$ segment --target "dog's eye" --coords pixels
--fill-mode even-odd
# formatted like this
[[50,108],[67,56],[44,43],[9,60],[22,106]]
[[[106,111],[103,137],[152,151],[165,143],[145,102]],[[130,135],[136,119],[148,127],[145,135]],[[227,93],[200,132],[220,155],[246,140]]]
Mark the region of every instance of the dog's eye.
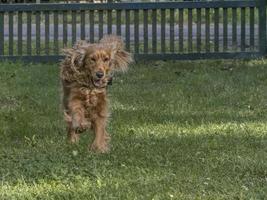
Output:
[[95,62],[97,60],[93,57],[92,56],[91,61]]
[[109,60],[110,59],[106,57],[105,59],[104,57],[104,62],[108,62]]

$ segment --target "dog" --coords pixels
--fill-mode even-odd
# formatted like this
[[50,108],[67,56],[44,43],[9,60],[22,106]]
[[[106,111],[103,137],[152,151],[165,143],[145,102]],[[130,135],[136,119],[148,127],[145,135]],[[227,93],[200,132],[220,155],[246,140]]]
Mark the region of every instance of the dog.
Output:
[[79,41],[71,48],[63,50],[65,57],[60,66],[60,77],[62,85],[63,96],[62,101],[64,112],[64,117],[67,124],[68,139],[70,143],[74,143],[78,142],[81,133],[88,129],[92,129],[95,137],[93,143],[89,146],[89,150],[100,153],[105,153],[109,151],[109,145],[110,137],[106,130],[109,114],[108,107],[107,86],[112,77],[112,74],[117,71],[121,71],[125,72],[132,61],[132,55],[124,49],[124,43],[121,37],[113,35],[106,35],[97,43],[89,43],[86,41]]

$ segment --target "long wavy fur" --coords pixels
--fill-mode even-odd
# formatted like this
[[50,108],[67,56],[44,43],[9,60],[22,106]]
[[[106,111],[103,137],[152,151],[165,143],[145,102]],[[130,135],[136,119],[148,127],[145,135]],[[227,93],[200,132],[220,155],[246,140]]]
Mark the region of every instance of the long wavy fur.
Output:
[[113,55],[114,68],[117,70],[121,71],[125,71],[128,69],[128,65],[133,61],[132,59],[132,55],[126,51],[125,50],[124,44],[122,38],[117,36],[111,35],[107,35],[109,36],[105,36],[100,40],[100,44],[106,45],[110,47],[108,48],[111,48]]
[[78,80],[81,82],[87,82],[86,77],[88,77],[82,70],[83,64],[83,60],[85,56],[87,49],[94,48],[97,46],[100,47],[105,48],[111,51],[111,55],[113,67],[116,71],[120,71],[124,72],[127,71],[129,64],[133,61],[131,53],[125,51],[124,43],[121,37],[113,35],[104,36],[98,43],[92,44],[84,40],[79,41],[71,48],[67,48],[63,49],[63,53],[65,56],[65,58],[61,64],[61,78],[66,81],[71,82],[77,82]]
[[106,125],[109,117],[108,106],[108,97],[106,87],[96,87],[94,80],[95,72],[103,66],[103,57],[99,56],[97,58],[101,62],[92,62],[91,57],[93,55],[103,55],[108,56],[109,60],[108,64],[104,65],[106,74],[104,77],[106,84],[109,77],[108,73],[112,74],[112,71],[126,71],[129,64],[133,61],[131,54],[125,51],[122,38],[113,35],[109,35],[104,37],[97,43],[92,44],[86,41],[79,41],[71,48],[63,49],[64,59],[61,63],[61,67],[60,76],[62,84],[62,100],[64,112],[64,117],[68,127],[69,142],[77,142],[79,138],[80,132],[90,128],[94,130],[95,139],[93,143],[91,144],[90,149],[94,151],[103,153],[108,151],[108,142],[110,138],[106,130]]

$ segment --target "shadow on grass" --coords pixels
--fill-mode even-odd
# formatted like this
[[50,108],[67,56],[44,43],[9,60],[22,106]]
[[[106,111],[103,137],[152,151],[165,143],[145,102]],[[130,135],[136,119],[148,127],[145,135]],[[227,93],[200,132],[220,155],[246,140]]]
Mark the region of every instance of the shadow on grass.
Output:
[[[260,135],[255,134],[242,129],[238,126],[230,130],[224,130],[219,128],[213,132],[208,131],[210,126],[219,123],[223,124],[230,123],[260,122],[257,117],[253,115],[247,116],[240,116],[236,114],[230,120],[228,114],[222,113],[215,114],[209,113],[181,114],[168,114],[156,113],[151,110],[146,111],[140,110],[129,111],[121,110],[114,110],[114,119],[110,122],[114,128],[111,130],[113,137],[112,146],[112,150],[109,154],[103,155],[99,155],[88,152],[86,148],[88,143],[92,138],[87,134],[82,136],[81,144],[75,145],[66,144],[65,137],[65,133],[49,134],[45,136],[34,138],[30,136],[23,141],[21,145],[17,145],[7,146],[1,154],[1,180],[3,184],[15,184],[22,176],[24,181],[30,184],[43,179],[48,180],[71,180],[77,176],[88,177],[89,179],[96,180],[98,176],[108,176],[108,174],[114,175],[118,178],[121,171],[125,172],[125,168],[131,170],[135,169],[149,171],[157,173],[165,170],[181,176],[188,174],[188,176],[197,175],[204,176],[207,174],[223,178],[224,176],[235,177],[241,177],[248,173],[252,177],[259,178],[263,178],[267,176],[267,172],[263,167],[265,164],[263,157],[266,153],[266,137],[264,134]],[[202,125],[206,125],[206,129],[202,130],[203,133],[199,134],[194,133],[188,126],[186,134],[176,132],[170,128],[168,130],[168,124],[158,129],[154,129],[155,125],[167,123],[182,125],[189,122],[193,128]],[[117,122],[121,120],[120,127],[116,127]],[[131,177],[133,175],[130,171],[125,173]],[[128,127],[129,124],[136,128],[133,130]],[[143,131],[139,132],[143,127]]]
[[[215,191],[214,186],[227,192],[235,190],[235,185],[239,188],[248,182],[252,182],[254,188],[263,188],[263,184],[267,175],[266,168],[266,133],[256,134],[256,128],[244,129],[238,125],[251,123],[262,124],[262,130],[267,130],[263,123],[267,120],[257,112],[250,112],[246,114],[240,111],[196,112],[181,113],[177,110],[173,113],[163,112],[156,112],[151,108],[130,110],[117,108],[112,111],[113,116],[109,128],[112,134],[112,148],[110,154],[98,155],[87,151],[87,146],[93,138],[88,134],[84,134],[79,144],[75,145],[66,144],[66,134],[61,119],[40,130],[38,119],[32,124],[26,123],[20,124],[5,135],[16,141],[8,140],[4,143],[5,147],[0,154],[0,178],[3,185],[15,186],[24,182],[29,188],[42,183],[79,184],[90,182],[91,186],[83,190],[93,194],[99,191],[109,190],[112,192],[116,191],[115,182],[119,182],[119,189],[126,188],[136,193],[142,190],[167,189],[177,186],[181,189],[192,193],[202,191],[203,182],[207,182],[207,178],[212,179],[213,185],[208,191]],[[27,137],[16,135],[12,136],[12,132],[19,129],[32,130],[34,131],[27,133]],[[61,196],[70,195],[68,191],[51,191],[55,194]],[[226,126],[230,123],[237,124],[229,129],[218,128],[217,125]],[[103,181],[106,185],[102,189],[98,188],[99,180]],[[204,126],[199,132],[195,129]],[[178,126],[183,127],[184,133]],[[46,118],[43,122],[49,123]],[[6,139],[2,135],[2,140]]]
[[[156,194],[161,195],[163,200],[170,191],[178,192],[182,195],[188,195],[194,198],[196,194],[206,193],[213,198],[232,193],[231,197],[238,197],[240,193],[247,195],[258,195],[262,198],[263,191],[266,175],[266,137],[262,138],[251,134],[245,134],[241,132],[223,135],[223,133],[191,135],[172,134],[159,137],[153,134],[141,134],[133,132],[126,132],[117,133],[118,129],[112,133],[112,149],[109,154],[99,155],[88,152],[86,148],[91,138],[87,134],[82,136],[81,141],[78,145],[68,145],[65,141],[65,136],[59,135],[50,135],[33,144],[28,143],[23,145],[9,147],[1,154],[0,175],[2,184],[9,187],[8,191],[18,192],[19,197],[28,196],[44,198],[48,196],[57,199],[103,199],[107,199],[111,196],[121,199],[132,199],[136,197],[150,199]],[[18,191],[18,186],[22,187],[28,193],[21,195]],[[244,185],[251,189],[242,193]]]

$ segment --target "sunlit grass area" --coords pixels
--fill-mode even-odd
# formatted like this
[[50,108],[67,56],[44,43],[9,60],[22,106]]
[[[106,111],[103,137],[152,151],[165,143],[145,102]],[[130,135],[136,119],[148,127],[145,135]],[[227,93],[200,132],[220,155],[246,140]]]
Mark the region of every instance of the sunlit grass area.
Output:
[[266,199],[267,190],[267,60],[242,61],[224,60],[217,61],[157,62],[137,63],[132,65],[128,73],[116,75],[112,86],[108,88],[110,96],[111,117],[108,129],[112,137],[110,154],[95,154],[87,151],[87,146],[93,138],[90,132],[83,134],[79,144],[71,145],[66,142],[66,133],[60,105],[60,93],[59,68],[57,64],[32,64],[1,62],[0,67],[0,194],[0,200],[19,199],[213,199]]

